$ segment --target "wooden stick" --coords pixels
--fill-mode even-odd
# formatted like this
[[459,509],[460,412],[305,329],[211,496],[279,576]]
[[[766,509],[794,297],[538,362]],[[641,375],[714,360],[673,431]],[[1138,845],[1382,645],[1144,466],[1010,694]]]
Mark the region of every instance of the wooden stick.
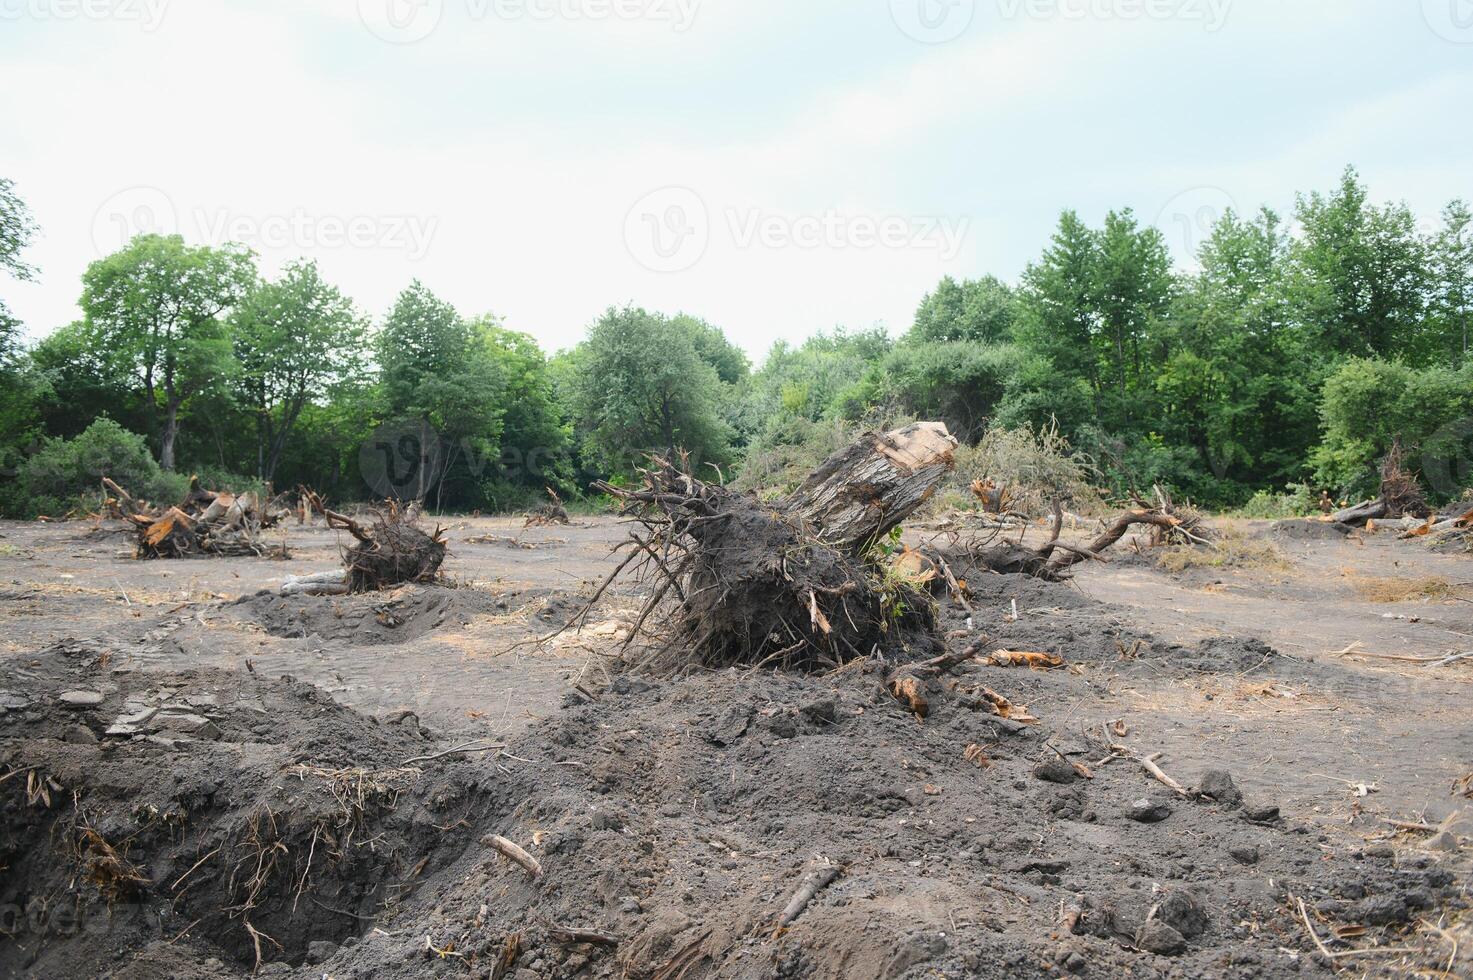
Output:
[[548,929],[548,934],[554,941],[565,944],[586,944],[614,948],[620,944],[620,938],[593,930],[569,928],[558,925],[550,925]]
[[831,864],[819,868],[807,874],[777,920],[776,928],[780,930],[786,927],[798,917],[817,894],[829,885],[843,871],[840,866]]
[[535,858],[522,848],[508,839],[498,835],[491,835],[483,838],[482,843],[492,847],[525,869],[531,877],[538,878],[542,876],[542,869],[540,864]]
[[1155,760],[1160,757],[1161,753],[1155,753],[1149,756],[1141,756],[1127,746],[1112,743],[1110,750],[1124,758],[1128,758],[1138,762],[1148,774],[1181,796],[1189,797],[1190,793],[1179,783],[1167,774],[1156,764]]
[[942,571],[946,582],[966,612],[970,615],[976,614],[973,608],[968,602],[958,581],[946,561],[938,555],[936,560]]
[[1295,898],[1306,931],[1321,954],[1332,961],[1337,957],[1325,945],[1320,939],[1309,918],[1305,904],[1301,898]]

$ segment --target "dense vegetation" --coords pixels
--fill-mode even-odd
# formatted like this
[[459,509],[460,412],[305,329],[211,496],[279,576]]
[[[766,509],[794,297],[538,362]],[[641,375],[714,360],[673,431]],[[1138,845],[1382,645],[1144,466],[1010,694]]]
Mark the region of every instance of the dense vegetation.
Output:
[[[425,497],[443,509],[520,507],[550,486],[574,496],[596,478],[622,478],[647,451],[689,450],[697,465],[756,481],[782,478],[837,440],[850,423],[922,416],[944,419],[969,444],[1000,429],[1058,430],[1118,494],[1158,481],[1209,506],[1238,505],[1265,491],[1361,493],[1394,437],[1402,438],[1436,496],[1455,496],[1469,482],[1464,444],[1473,427],[1473,216],[1463,202],[1450,203],[1429,233],[1405,205],[1373,205],[1354,170],[1333,191],[1299,197],[1291,221],[1271,211],[1221,217],[1191,271],[1173,269],[1162,236],[1125,209],[1092,227],[1067,210],[1046,248],[1017,281],[944,279],[920,303],[911,327],[896,339],[879,330],[821,332],[799,346],[778,342],[757,370],[717,327],[696,317],[609,307],[574,350],[547,356],[529,335],[508,329],[493,315],[466,315],[413,281],[377,323],[304,261],[265,281],[245,249],[193,246],[176,237],[143,236],[88,269],[79,288],[82,317],[27,348],[7,307],[0,303],[0,461],[7,475],[0,504],[12,516],[59,510],[109,472],[149,493],[167,494],[185,471],[240,485],[312,485],[341,500],[393,493]],[[0,268],[16,279],[35,274],[21,255],[37,229],[12,184],[0,178]]]

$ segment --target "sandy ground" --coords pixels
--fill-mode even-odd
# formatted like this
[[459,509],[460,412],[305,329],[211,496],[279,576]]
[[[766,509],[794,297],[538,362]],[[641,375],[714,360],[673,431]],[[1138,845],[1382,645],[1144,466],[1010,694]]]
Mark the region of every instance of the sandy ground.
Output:
[[[604,661],[639,600],[638,584],[619,583],[589,618],[591,629],[537,644],[581,610],[625,530],[611,518],[523,531],[520,519],[449,519],[448,584],[370,596],[283,599],[272,592],[287,576],[333,568],[343,541],[322,527],[282,529],[291,558],[136,563],[126,538],[82,524],[0,524],[0,832],[0,906],[0,975],[241,976],[256,970],[316,976],[1025,976],[1092,975],[1277,976],[1331,970],[1296,913],[1299,898],[1333,951],[1399,948],[1335,960],[1338,967],[1394,975],[1469,975],[1470,958],[1449,945],[1466,911],[1470,801],[1453,787],[1473,770],[1473,660],[1440,668],[1361,654],[1424,657],[1473,648],[1473,603],[1462,599],[1375,604],[1356,592],[1358,577],[1428,577],[1473,584],[1473,563],[1382,534],[1322,538],[1245,525],[1281,548],[1282,566],[1166,571],[1126,550],[1061,586],[972,572],[973,614],[942,602],[951,641],[1059,653],[1064,671],[977,669],[940,685],[925,723],[905,714],[867,668],[824,679],[741,674],[613,681]],[[1195,792],[1213,770],[1229,770],[1248,803],[1179,798],[1126,759],[1098,766],[1106,724]],[[773,931],[772,918],[806,874],[828,861],[845,869],[791,928]],[[523,841],[550,872],[532,883],[481,843],[488,832]],[[983,682],[1039,716],[1038,726],[999,725],[975,707]],[[104,943],[36,920],[36,903],[107,924]],[[1438,824],[1453,817],[1450,848],[1428,850],[1429,832],[1397,832],[1386,820]],[[618,944],[570,942],[558,929],[595,928]],[[1139,800],[1172,811],[1157,825],[1130,815]],[[152,710],[183,721],[168,730],[127,719]],[[1094,766],[1087,780],[1048,771],[1052,761]],[[415,761],[468,744],[511,747]],[[987,769],[962,756],[970,744],[986,751]]]

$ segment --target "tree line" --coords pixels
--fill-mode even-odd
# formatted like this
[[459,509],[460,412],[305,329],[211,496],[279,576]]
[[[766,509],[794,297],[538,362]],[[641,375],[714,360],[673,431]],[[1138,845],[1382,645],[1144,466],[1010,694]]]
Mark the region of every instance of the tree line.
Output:
[[[1174,268],[1162,235],[1127,210],[1109,212],[1097,228],[1065,210],[1044,252],[1017,278],[943,279],[921,302],[906,332],[833,329],[796,344],[777,342],[757,369],[718,327],[695,316],[611,306],[591,324],[582,343],[551,355],[491,314],[463,314],[416,280],[380,318],[370,317],[304,260],[266,279],[246,248],[191,245],[177,236],[144,235],[87,268],[80,285],[80,318],[30,345],[0,300],[0,463],[6,474],[0,508],[14,516],[66,511],[106,473],[160,498],[179,490],[188,472],[233,487],[310,485],[340,499],[422,495],[442,509],[520,508],[549,488],[575,496],[597,479],[625,479],[646,453],[683,451],[722,478],[759,472],[775,455],[810,456],[836,426],[918,417],[941,418],[965,441],[977,441],[989,428],[1058,427],[1118,493],[1160,482],[1211,507],[1241,504],[1257,491],[1310,486],[1353,497],[1372,485],[1377,462],[1395,438],[1417,451],[1432,491],[1450,497],[1468,483],[1463,448],[1473,420],[1473,213],[1455,200],[1428,231],[1405,204],[1374,204],[1355,170],[1349,168],[1332,191],[1297,196],[1292,215],[1223,213],[1189,270]],[[12,183],[0,177],[0,268],[17,280],[36,275],[22,254],[38,229]]]

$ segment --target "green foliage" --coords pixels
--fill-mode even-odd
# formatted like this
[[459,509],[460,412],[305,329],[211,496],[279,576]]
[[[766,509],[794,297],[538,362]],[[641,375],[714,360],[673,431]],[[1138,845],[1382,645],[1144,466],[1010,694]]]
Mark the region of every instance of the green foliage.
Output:
[[703,353],[712,351],[708,334],[689,317],[671,318],[632,307],[610,308],[589,330],[586,340],[574,351],[571,363],[572,412],[584,441],[585,455],[607,472],[626,472],[638,465],[647,453],[690,452],[695,466],[729,463],[735,432],[727,419],[735,404],[735,391]]
[[239,369],[233,380],[238,403],[252,413],[256,438],[256,473],[263,482],[271,483],[288,439],[308,402],[327,396],[333,386],[347,383],[363,370],[367,327],[351,302],[339,290],[323,281],[315,263],[299,262],[288,266],[278,281],[258,284],[246,295],[232,318],[232,342]]
[[1281,519],[1310,516],[1319,513],[1317,497],[1308,483],[1289,484],[1282,493],[1265,490],[1257,491],[1237,512],[1238,516],[1259,519]]
[[1072,510],[1093,513],[1101,503],[1096,487],[1100,481],[1100,475],[1094,462],[1088,455],[1075,449],[1056,423],[1051,421],[1040,427],[991,428],[975,446],[961,446],[956,453],[956,466],[943,501],[947,505],[977,506],[977,502],[969,487],[975,481],[989,481],[1006,490],[1008,508],[1032,515],[1044,513],[1056,497]]
[[503,398],[507,380],[495,346],[486,333],[493,321],[468,321],[416,279],[398,298],[376,339],[380,376],[381,418],[396,424],[424,422],[444,441],[444,451],[437,455],[438,468],[418,471],[413,485],[395,488],[409,498],[431,498],[438,504],[467,497],[478,484],[480,470],[499,455],[505,405]]
[[109,418],[101,417],[74,439],[50,439],[19,468],[15,498],[7,502],[7,508],[14,513],[58,515],[77,506],[84,497],[97,499],[102,477],[109,477],[135,496],[172,502],[181,495],[187,481],[170,474],[164,474],[150,453],[143,437],[128,431]]
[[[1359,496],[1373,491],[1378,482],[1377,467],[1396,437],[1413,450],[1412,466],[1426,459],[1461,459],[1467,421],[1473,417],[1473,363],[1458,369],[1439,367],[1418,370],[1398,362],[1358,358],[1345,363],[1325,382],[1322,408],[1324,439],[1311,456],[1319,480],[1349,496]],[[1435,485],[1432,489],[1445,496],[1460,488]]]
[[[1455,200],[1424,235],[1406,205],[1374,203],[1354,169],[1331,189],[1298,197],[1292,223],[1271,211],[1221,217],[1189,272],[1171,270],[1161,235],[1126,210],[1108,212],[1096,226],[1066,210],[1042,253],[1013,285],[989,276],[942,280],[924,296],[898,341],[881,329],[819,333],[801,344],[777,343],[758,367],[715,326],[693,315],[610,307],[575,349],[546,358],[534,340],[488,315],[468,319],[417,281],[402,293],[376,332],[312,263],[294,263],[272,282],[259,282],[248,251],[190,246],[177,237],[143,236],[87,269],[83,279],[83,318],[24,350],[18,323],[0,305],[0,469],[16,473],[33,453],[55,472],[59,441],[77,442],[103,415],[155,445],[163,469],[209,470],[240,486],[246,471],[282,487],[304,482],[341,499],[368,496],[361,450],[398,425],[435,432],[434,472],[419,471],[400,492],[439,507],[497,509],[540,503],[547,485],[574,502],[596,479],[626,480],[646,453],[685,450],[746,486],[786,490],[859,432],[921,417],[942,419],[963,440],[965,468],[1033,487],[1067,486],[1081,499],[1091,482],[1118,496],[1164,482],[1179,499],[1267,514],[1301,510],[1322,488],[1353,496],[1374,487],[1377,462],[1398,435],[1435,498],[1456,496],[1469,481],[1473,414],[1473,210]],[[34,274],[21,256],[36,227],[10,182],[0,179],[0,266],[14,279]],[[1039,475],[1044,462],[1074,467],[1072,474]],[[27,505],[16,479],[5,506]],[[65,497],[38,485],[50,508]],[[965,500],[962,476],[948,494]]]
[[991,275],[959,283],[947,275],[932,293],[927,294],[917,311],[907,339],[916,342],[941,342],[970,341],[993,344],[1011,339],[1017,311],[1017,300],[1013,289]]
[[84,274],[81,305],[85,315],[85,346],[113,372],[128,374],[161,416],[160,461],[165,471],[174,469],[180,410],[190,398],[225,381],[236,367],[223,314],[240,301],[256,278],[251,252],[230,245],[220,249],[188,246],[180,236],[140,235],[121,251],[91,264]]

